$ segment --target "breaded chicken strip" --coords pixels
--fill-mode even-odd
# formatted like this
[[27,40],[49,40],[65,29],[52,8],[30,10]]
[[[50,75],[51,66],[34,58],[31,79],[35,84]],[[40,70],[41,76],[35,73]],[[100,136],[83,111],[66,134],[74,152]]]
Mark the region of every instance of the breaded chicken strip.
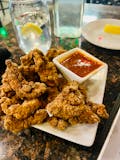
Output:
[[39,108],[40,108],[41,104],[41,103],[38,99],[26,100],[21,104],[18,103],[20,102],[15,102],[12,97],[10,100],[10,98],[4,97],[2,98],[4,102],[1,105],[2,111],[7,115],[11,115],[17,119],[21,119],[21,120],[26,118],[30,116],[32,113],[33,115],[35,111]]
[[31,72],[32,76],[34,74],[38,74],[38,75],[40,79],[40,81],[45,83],[49,86],[58,86],[59,80],[59,75],[56,67],[53,62],[50,62],[48,58],[42,54],[42,52],[36,49],[35,49],[28,54],[22,57],[21,58],[21,66],[19,68],[21,71],[25,76],[25,77],[29,77]]
[[7,100],[9,99],[9,102],[8,100],[7,102],[7,106],[6,104],[5,107],[9,107],[11,104],[15,104],[18,103],[18,98],[15,96],[13,96],[10,98],[4,96],[0,97],[0,112],[2,116],[3,112],[5,115],[5,113],[2,107],[3,107],[3,104],[5,104],[7,98]]
[[5,83],[1,85],[0,88],[0,98],[6,96],[6,97],[10,97],[15,94],[15,93],[12,89],[8,83]]
[[93,112],[99,116],[100,117],[104,118],[108,118],[109,116],[109,114],[107,112],[104,104],[98,104],[90,102],[88,102],[88,104]]
[[30,81],[31,80],[35,81],[38,80],[39,80],[39,76],[38,76],[37,72],[41,66],[44,62],[44,58],[42,52],[39,50],[35,49],[31,51],[30,50],[29,54],[27,54],[23,56],[20,58],[21,62],[21,66],[20,64],[19,69],[22,73],[25,78]]
[[57,49],[58,48],[50,48],[47,53],[46,55],[49,60],[52,61],[53,59],[54,58],[59,55],[67,51],[61,48]]
[[32,72],[30,71],[34,72],[33,71],[35,72],[36,70],[40,70],[39,69],[46,59],[47,62],[47,60],[43,55],[43,54],[40,50],[36,49],[33,50],[29,52],[30,53],[23,56],[20,58],[21,62],[21,69],[24,68],[22,69],[26,71],[29,72],[27,71]]
[[48,62],[43,64],[38,72],[38,74],[40,78],[41,82],[43,82],[49,86],[52,86],[50,87],[54,86],[58,86],[59,82],[59,75],[57,70],[56,67],[53,62]]
[[104,105],[96,104],[89,102],[88,104],[86,92],[84,90],[82,86],[77,83],[77,82],[74,81],[69,84],[69,85],[65,87],[59,95],[50,103],[46,106],[46,109],[50,117],[54,118],[59,118],[64,120],[70,124],[85,123],[93,123],[100,122],[100,117],[104,118],[108,118],[108,114],[106,110]]
[[25,129],[31,126],[31,125],[40,124],[46,119],[48,114],[47,113],[45,109],[40,109],[36,111],[34,115],[32,115],[29,117],[23,120],[19,120],[12,116],[8,116],[6,115],[4,119],[4,127],[5,129],[10,131],[14,133],[17,133],[23,130],[24,129]]
[[8,82],[7,83],[9,84],[13,91],[15,91],[17,96],[24,99],[24,98],[29,99],[33,99],[42,95],[46,90],[47,89],[45,84],[44,83],[29,81],[31,82],[26,81],[19,70],[17,64],[14,63],[9,60],[6,61],[7,68],[5,74],[3,76],[2,83]]
[[66,121],[65,120],[54,117],[51,117],[51,119],[50,117],[48,121],[50,125],[60,130],[65,130],[69,125],[70,124]]
[[78,116],[81,114],[85,107],[85,95],[82,94],[79,89],[79,84],[76,82],[71,82],[69,86],[65,87],[61,93],[54,99],[56,100],[54,100],[46,106],[46,108],[49,114],[50,114],[59,118],[62,118],[67,120],[68,119],[73,117]]
[[95,123],[100,122],[100,120],[99,116],[92,111],[88,106],[84,106],[84,108],[80,115],[78,116],[73,117],[68,120],[68,122],[72,125],[74,125],[78,123],[86,123],[91,124]]

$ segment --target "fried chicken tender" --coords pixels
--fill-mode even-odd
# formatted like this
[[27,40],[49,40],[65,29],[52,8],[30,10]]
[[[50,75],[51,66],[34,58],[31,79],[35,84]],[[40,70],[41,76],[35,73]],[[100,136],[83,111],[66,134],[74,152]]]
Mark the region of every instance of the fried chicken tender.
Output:
[[50,48],[47,53],[46,55],[50,61],[54,60],[52,59],[59,55],[67,51],[61,48],[57,49],[58,48]]
[[[10,98],[4,96],[0,98],[0,106],[1,114],[4,113],[5,114],[4,110],[5,108],[11,106],[9,105],[18,103],[18,98],[15,96],[13,96]],[[4,104],[4,108],[3,110],[3,106]]]
[[0,98],[6,96],[6,97],[10,97],[14,95],[15,93],[12,89],[8,83],[4,83],[4,84],[0,86]]
[[[88,103],[87,98],[86,92],[84,91],[83,86],[80,85],[76,82],[74,81],[69,84],[69,85],[65,87],[59,95],[50,103],[46,106],[46,109],[50,117],[63,119],[65,121],[73,125],[79,123],[93,123],[100,122],[100,117],[104,118],[108,118],[108,114],[106,110],[104,105],[99,104],[95,104],[91,102]],[[56,123],[56,119],[52,119],[55,121]],[[60,128],[62,128],[61,126]]]
[[85,87],[77,82],[73,81],[72,82],[68,82],[57,69],[52,60],[56,56],[66,51],[62,49],[57,49],[51,48],[45,57],[42,52],[37,49],[33,50],[24,56],[21,57],[21,64],[18,66],[15,62],[14,64],[11,60],[7,60],[6,63],[7,67],[5,72],[2,77],[2,84],[0,87],[0,118],[2,117],[4,124],[4,128],[15,133],[19,132],[26,128],[31,127],[29,126],[42,123],[47,120],[50,124],[50,125],[57,128],[61,130],[65,130],[68,126],[77,124],[78,123],[93,123],[100,122],[101,118],[108,118],[109,116],[104,105],[100,104],[93,103],[88,101],[87,96],[87,91]]
[[[66,120],[70,118],[75,117],[80,115],[84,109],[85,108],[84,105],[76,106],[72,106],[74,105],[67,104],[63,101],[61,100],[64,100],[60,98],[62,97],[57,97],[54,101],[47,105],[47,110],[48,114],[56,117],[65,119]],[[56,103],[55,101],[56,99]]]
[[29,52],[30,53],[23,56],[20,58],[21,62],[21,66],[25,69],[27,69],[25,70],[30,72],[31,70],[32,72],[36,70],[40,70],[39,69],[43,63],[44,63],[45,59],[47,60],[43,54],[40,50],[36,49],[33,50]]
[[20,64],[19,69],[27,80],[31,80],[35,81],[40,79],[38,77],[37,71],[39,71],[39,69],[44,62],[45,57],[43,57],[43,53],[39,50],[35,49],[31,51],[30,50],[29,54],[27,54],[25,55],[20,58],[21,62],[21,66]]
[[29,74],[30,76],[30,73],[34,74],[37,73],[40,79],[40,81],[45,83],[49,86],[55,86],[57,85],[58,87],[59,78],[58,71],[56,67],[53,62],[50,62],[48,58],[45,56],[44,56],[42,52],[36,49],[35,49],[28,54],[22,57],[21,58],[21,66],[19,68],[27,78]]
[[18,103],[18,98],[15,94],[15,96],[10,97],[12,98],[5,97],[1,97],[0,102],[2,108],[2,105],[5,105],[5,108],[8,108],[11,104],[15,104]]
[[43,82],[49,86],[58,86],[59,82],[58,84],[59,80],[59,75],[58,75],[56,67],[53,62],[47,62],[46,64],[42,65],[39,71],[38,70],[38,74],[40,78],[41,82]]
[[45,84],[44,83],[29,81],[31,82],[26,81],[19,70],[17,64],[14,63],[9,60],[6,61],[7,68],[5,74],[3,76],[2,83],[7,82],[9,84],[13,91],[15,91],[17,96],[21,98],[21,99],[24,98],[29,99],[33,99],[42,95],[46,90],[47,89]]
[[70,118],[68,121],[71,125],[74,125],[78,123],[86,123],[91,124],[99,122],[98,123],[100,122],[100,117],[99,119],[98,115],[97,115],[87,106],[83,106],[85,107],[81,114],[78,116]]
[[104,118],[108,118],[109,116],[109,114],[107,112],[104,104],[99,104],[88,102],[88,104],[91,108],[94,113],[95,113],[100,117]]
[[16,92],[16,93],[21,99],[24,98],[29,99],[33,99],[38,97],[45,93],[47,89],[46,85],[43,83],[38,82],[34,82],[30,81],[32,82],[26,83],[24,84],[23,82],[21,89]]
[[59,119],[55,117],[51,117],[50,119],[49,117],[48,123],[49,121],[50,125],[60,130],[64,130],[69,126],[68,122],[62,119]]
[[16,100],[16,104],[14,98],[11,99],[6,97],[3,97],[3,101],[4,101],[1,105],[2,111],[7,115],[11,115],[17,119],[21,119],[21,120],[26,118],[30,116],[32,113],[33,115],[35,111],[39,108],[40,108],[41,104],[41,103],[38,99],[26,100],[21,104],[19,104]]
[[[40,108],[42,109],[57,96],[65,82],[66,82],[63,77],[59,75],[57,70],[55,66],[52,62],[49,61],[47,57],[43,56],[42,52],[38,50],[33,50],[28,54],[22,57],[21,58],[21,64],[19,67],[15,62],[14,64],[11,60],[7,60],[6,63],[7,67],[5,72],[3,76],[2,77],[2,84],[0,88],[0,114],[4,113],[6,118],[5,119],[5,126],[7,126],[9,122],[13,124],[13,128],[6,127],[8,128],[8,130],[14,131],[16,127],[17,124],[19,129],[19,131],[24,128],[24,124],[26,127],[31,123],[27,120],[29,119],[31,121],[31,116],[32,118],[32,122],[31,124],[36,124],[40,118],[36,115],[40,116],[39,112],[37,112]],[[59,83],[63,80],[63,85]],[[34,121],[33,117],[36,117]],[[47,112],[44,114],[48,115]],[[41,113],[41,119],[42,119],[42,115]],[[41,82],[45,82],[46,83],[41,83]],[[35,77],[37,74],[37,78]],[[44,119],[44,115],[43,113],[43,117]],[[14,122],[11,121],[13,120]]]
[[25,129],[31,126],[32,125],[39,124],[43,123],[43,122],[47,117],[47,113],[45,109],[40,109],[36,111],[34,115],[32,115],[29,117],[23,120],[19,120],[12,116],[5,116],[4,119],[4,127],[5,129],[10,131],[14,133],[17,133],[23,130],[24,129]]
[[74,81],[75,82],[70,83],[70,85],[64,88],[62,92],[54,99],[56,100],[54,100],[46,106],[46,108],[49,114],[57,117],[60,118],[66,119],[66,120],[73,117],[78,116],[81,114],[85,107],[84,103],[86,102],[84,102],[85,96],[82,94],[81,94],[80,90],[77,88],[79,88],[79,84],[78,83]]

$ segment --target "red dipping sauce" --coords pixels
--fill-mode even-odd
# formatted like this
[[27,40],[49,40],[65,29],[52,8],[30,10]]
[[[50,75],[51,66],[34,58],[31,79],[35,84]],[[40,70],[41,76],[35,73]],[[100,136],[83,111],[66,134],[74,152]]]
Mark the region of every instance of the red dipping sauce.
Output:
[[60,62],[63,66],[67,68],[76,74],[81,77],[85,77],[86,76],[93,71],[98,68],[103,64],[99,62],[94,60],[95,59],[89,58],[91,57],[86,57],[85,55],[78,51],[77,51],[72,54],[68,56]]

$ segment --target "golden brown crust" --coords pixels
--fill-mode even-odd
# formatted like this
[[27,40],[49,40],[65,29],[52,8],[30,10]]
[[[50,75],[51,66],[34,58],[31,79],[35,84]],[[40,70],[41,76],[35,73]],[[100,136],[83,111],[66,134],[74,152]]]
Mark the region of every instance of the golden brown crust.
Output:
[[97,104],[90,102],[87,101],[87,96],[85,90],[84,92],[85,88],[74,81],[69,84],[69,85],[65,87],[59,95],[50,103],[46,106],[47,111],[49,115],[53,117],[62,119],[72,125],[79,123],[87,123],[91,124],[93,123],[100,122],[100,117],[104,118],[108,118],[108,114],[106,110],[104,105],[100,104]]
[[50,125],[60,130],[64,130],[69,126],[68,122],[62,119],[59,119],[55,117],[52,117],[51,119],[50,117],[48,121]]
[[53,62],[47,62],[46,64],[44,63],[39,70],[38,73],[39,76],[42,83],[43,82],[45,83],[49,86],[58,86],[59,77],[58,74],[57,70]]
[[104,104],[98,104],[90,102],[88,102],[89,105],[94,113],[95,113],[100,117],[104,118],[108,118],[109,116],[109,114],[107,112]]
[[15,101],[12,99],[4,97],[4,99],[3,97],[4,101],[1,105],[2,111],[7,115],[11,115],[17,119],[24,119],[28,117],[32,114],[34,114],[35,110],[36,111],[39,107],[40,109],[41,103],[38,99],[26,100],[22,102],[24,103],[20,104],[17,102],[16,104]]
[[0,87],[0,115],[4,122],[4,127],[9,130],[15,133],[19,132],[26,128],[30,127],[31,125],[43,123],[44,121],[48,121],[52,126],[58,129],[63,130],[67,128],[68,126],[73,125],[79,123],[93,123],[100,122],[100,118],[108,118],[108,114],[103,104],[97,104],[90,102],[88,102],[86,89],[83,85],[79,85],[76,81],[71,82],[67,82],[58,70],[51,60],[56,56],[64,52],[64,50],[50,49],[48,52],[47,56],[44,56],[41,51],[35,49],[25,56],[21,57],[21,65],[18,65],[10,60],[6,61],[7,68],[2,78],[2,84]]
[[14,117],[10,116],[5,116],[4,119],[4,125],[5,129],[12,131],[13,133],[17,133],[23,130],[24,129],[25,129],[31,126],[31,125],[40,124],[47,118],[47,112],[43,109],[39,109],[39,111],[38,109],[32,117],[32,115],[29,117],[23,120],[19,120]]
[[79,88],[79,84],[76,82],[71,82],[68,87],[67,85],[63,90],[52,102],[48,104],[46,108],[48,112],[49,113],[54,116],[59,117],[57,118],[62,118],[67,120],[67,119],[78,116],[81,114],[85,107],[84,105],[85,103],[85,99],[84,101],[85,96],[82,94],[81,93],[78,89]]
[[52,59],[59,55],[67,51],[61,48],[57,49],[58,48],[52,48],[50,49],[49,49],[46,56],[47,56],[50,61],[54,60]]
[[17,65],[9,60],[6,61],[7,68],[5,74],[4,73],[2,82],[4,83],[5,82],[9,84],[9,85],[12,89],[12,90],[16,92],[17,96],[21,98],[22,99],[24,98],[31,99],[41,96],[41,94],[43,94],[46,90],[46,85],[44,83],[29,81],[31,82],[26,81],[19,70]]

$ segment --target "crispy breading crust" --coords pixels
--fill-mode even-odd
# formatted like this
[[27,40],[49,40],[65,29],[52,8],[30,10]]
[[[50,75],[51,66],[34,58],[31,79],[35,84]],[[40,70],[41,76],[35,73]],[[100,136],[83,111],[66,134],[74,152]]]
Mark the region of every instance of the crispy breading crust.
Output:
[[2,83],[6,82],[7,83],[9,84],[13,91],[15,91],[18,97],[23,98],[32,99],[38,97],[46,91],[46,85],[44,83],[29,81],[31,82],[26,81],[19,70],[17,64],[14,63],[9,60],[6,61],[7,68],[5,74],[3,76]]
[[32,114],[34,114],[35,111],[39,108],[40,108],[40,107],[42,103],[37,99],[27,100],[23,101],[22,105],[21,103],[20,105],[18,101],[15,105],[15,101],[16,100],[12,99],[5,97],[4,97],[2,98],[4,102],[1,105],[2,111],[7,115],[11,115],[17,119],[21,119],[21,120],[26,118]]
[[21,66],[19,68],[23,73],[25,76],[29,77],[30,73],[33,75],[36,73],[37,73],[40,79],[40,81],[45,83],[49,86],[54,86],[58,85],[59,78],[57,69],[53,62],[49,61],[49,59],[40,52],[40,51],[36,49],[32,51],[27,55],[25,55],[25,56],[21,58]]
[[49,60],[52,61],[53,59],[54,58],[59,55],[67,51],[61,48],[57,49],[58,48],[50,48],[47,53],[47,55],[46,55]]
[[21,65],[18,66],[17,64],[12,62],[11,60],[7,60],[6,63],[7,67],[5,72],[2,77],[2,84],[0,87],[0,115],[4,122],[5,129],[9,130],[15,133],[19,132],[26,128],[30,127],[31,125],[43,123],[44,121],[48,121],[52,126],[58,129],[63,130],[67,128],[68,126],[73,125],[79,123],[93,123],[100,122],[100,118],[108,118],[109,116],[103,104],[97,104],[90,102],[88,102],[87,97],[87,93],[85,87],[81,85],[74,81],[68,83],[57,69],[51,60],[56,56],[66,51],[61,49],[62,50],[50,49],[48,52],[47,56],[44,56],[41,51],[35,49],[25,56],[21,57]]
[[[104,118],[108,118],[108,114],[106,110],[104,105],[97,104],[90,102],[87,101],[86,93],[83,88],[83,87],[78,84],[79,83],[72,81],[69,85],[65,87],[59,95],[50,103],[46,106],[47,111],[49,115],[49,116],[53,118],[50,123],[51,124],[57,123],[57,118],[63,119],[63,120],[72,125],[79,123],[88,123],[92,124],[93,123],[100,122],[100,117]],[[63,128],[61,124],[59,128],[60,130],[60,127],[63,131],[64,126]],[[57,127],[57,124],[56,125]]]
[[100,117],[104,118],[108,118],[109,116],[109,114],[107,112],[104,104],[99,104],[88,102],[89,106],[90,106],[92,111],[98,115]]
[[69,125],[70,124],[66,121],[62,119],[59,119],[55,117],[51,117],[51,119],[50,117],[48,121],[50,125],[60,130],[65,130]]
[[31,125],[40,124],[47,118],[47,113],[45,109],[40,109],[36,111],[34,115],[32,115],[29,117],[23,120],[19,120],[12,116],[5,116],[4,121],[4,125],[5,129],[6,129],[13,132],[13,133],[17,133],[24,129],[25,129],[31,126]]

